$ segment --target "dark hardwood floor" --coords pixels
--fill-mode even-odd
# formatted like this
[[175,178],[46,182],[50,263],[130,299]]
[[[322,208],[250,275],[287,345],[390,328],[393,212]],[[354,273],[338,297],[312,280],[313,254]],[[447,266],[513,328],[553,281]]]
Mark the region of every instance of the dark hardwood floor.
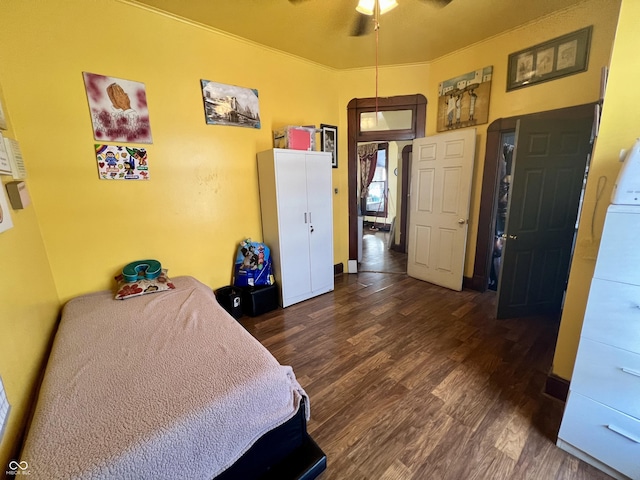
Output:
[[363,233],[363,248],[362,261],[359,263],[358,270],[364,272],[402,273],[406,273],[407,269],[407,254],[394,251],[388,249],[388,245],[390,233],[382,230],[375,231],[365,227]]
[[242,317],[241,323],[284,364],[293,366],[297,378],[310,397],[311,411],[309,431],[328,456],[328,467],[321,479],[359,480],[488,479],[604,479],[610,477],[554,446],[564,404],[542,394],[555,346],[558,320],[540,317],[504,320],[493,319],[495,292],[451,291],[398,274],[361,273],[338,275],[334,292],[254,318]]

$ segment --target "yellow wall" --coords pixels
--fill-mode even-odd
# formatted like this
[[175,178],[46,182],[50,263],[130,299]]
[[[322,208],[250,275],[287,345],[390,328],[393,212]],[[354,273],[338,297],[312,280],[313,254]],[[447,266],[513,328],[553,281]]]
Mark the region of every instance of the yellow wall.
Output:
[[[244,237],[262,238],[255,152],[272,147],[272,129],[288,124],[338,124],[334,71],[115,0],[91,2],[90,15],[83,0],[47,2],[2,0],[1,56],[5,91],[13,111],[16,131],[25,145],[25,155],[33,175],[30,185],[58,291],[62,302],[80,293],[109,288],[113,276],[128,262],[142,258],[157,258],[169,271],[169,276],[191,274],[215,288],[229,283],[237,244]],[[98,179],[90,119],[82,71],[145,82],[153,141],[148,147],[150,182],[107,181]],[[261,130],[205,124],[200,78],[258,89],[262,124]],[[345,257],[346,248],[338,230],[334,247],[338,261]]]
[[[0,451],[0,470],[13,447],[29,400],[33,384],[61,304],[74,295],[111,287],[111,278],[126,262],[147,257],[160,259],[171,275],[194,275],[213,288],[229,283],[236,245],[243,237],[261,238],[261,229],[255,152],[271,147],[271,130],[287,124],[331,124],[339,126],[339,168],[334,170],[335,263],[348,261],[346,104],[353,98],[374,96],[373,69],[335,71],[117,0],[73,1],[0,0],[0,83],[12,124],[8,134],[22,143],[33,207],[14,213],[15,229],[0,235],[3,268],[0,274],[0,370],[14,408]],[[437,82],[488,65],[495,66],[489,120],[597,100],[601,65],[607,65],[615,26],[617,1],[588,0],[573,8],[427,64],[381,68],[380,96],[421,93],[429,99],[427,133],[435,133]],[[99,181],[93,151],[94,142],[82,76],[83,71],[145,82],[154,142],[148,148],[151,181],[145,182]],[[589,72],[505,94],[506,61],[509,53],[593,23],[594,29]],[[205,125],[200,86],[200,78],[253,88],[259,90],[262,126],[261,130]],[[480,127],[465,275],[471,276],[487,124]]]
[[[28,185],[33,201],[32,207],[14,214],[15,229],[0,235],[2,266],[0,277],[0,371],[14,409],[0,452],[0,470],[5,468],[31,396],[33,384],[61,304],[74,295],[112,287],[111,279],[125,263],[142,258],[158,258],[173,276],[190,274],[215,288],[229,283],[238,242],[245,237],[262,238],[255,153],[272,147],[272,129],[288,124],[301,125],[325,123],[339,125],[335,71],[115,0],[94,1],[74,0],[40,2],[35,0],[0,0],[0,83],[14,128],[9,133],[20,140],[29,174]],[[83,70],[146,83],[153,142],[148,148],[151,181],[146,182],[102,181],[98,180],[91,124],[82,75]],[[205,124],[200,78],[258,89],[262,124],[261,130]],[[348,247],[345,231],[335,229],[335,262],[346,261]],[[342,189],[333,199],[336,212],[347,208]],[[339,169],[332,171],[336,178],[342,173]]]
[[[475,252],[487,126],[497,119],[598,101],[601,67],[608,65],[616,25],[619,0],[588,0],[575,6],[527,25],[460,50],[428,64],[398,66],[381,68],[379,74],[379,93],[380,97],[420,93],[426,96],[428,102],[426,135],[436,134],[438,82],[487,66],[493,65],[493,75],[489,113],[489,123],[478,126],[477,148],[470,211],[469,230],[464,275],[472,278]],[[515,91],[506,92],[507,60],[509,54],[547,40],[584,27],[594,24],[588,71]],[[341,72],[340,104],[345,105],[354,97],[373,97],[375,93],[374,69],[357,69]],[[346,110],[343,106],[341,112],[341,123],[346,125]],[[384,42],[384,24],[382,20],[380,34],[380,43]],[[348,154],[343,141],[343,158]]]
[[[39,374],[58,314],[59,302],[35,211],[32,205],[22,210],[9,210],[14,226],[0,235],[0,372],[11,408],[5,433],[0,443],[0,474],[6,470],[9,458],[14,452],[16,445],[14,439],[19,435],[30,404],[31,394]],[[4,137],[22,139],[16,136],[11,123],[12,104],[5,99],[0,90],[0,98],[9,121],[9,129],[1,132]],[[3,189],[5,183],[13,179],[9,176],[0,176]],[[27,183],[29,189],[32,177],[30,170]],[[4,78],[0,70],[0,86]]]
[[[636,0],[623,0],[612,57],[599,134],[596,143],[587,184],[574,257],[571,268],[568,289],[555,352],[553,371],[560,377],[571,378],[585,309],[607,207],[610,203],[612,189],[620,168],[619,155],[621,149],[631,147],[640,134],[640,91],[637,87],[637,79],[640,75],[640,64],[638,60],[638,35],[637,20],[640,16],[640,3]],[[604,182],[603,176],[607,181],[598,202],[597,198],[598,184]],[[591,234],[592,217],[593,221],[593,238]]]

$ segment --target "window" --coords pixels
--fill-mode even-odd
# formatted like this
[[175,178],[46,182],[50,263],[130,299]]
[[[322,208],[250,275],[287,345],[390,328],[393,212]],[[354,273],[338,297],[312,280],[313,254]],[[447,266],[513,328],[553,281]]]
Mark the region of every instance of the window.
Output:
[[360,115],[360,132],[398,130],[404,130],[411,129],[413,124],[413,110],[390,110],[392,111],[363,112]]
[[388,143],[378,144],[378,152],[375,173],[369,186],[368,195],[366,199],[366,215],[372,216],[387,217],[388,174],[388,164],[387,160],[388,154]]

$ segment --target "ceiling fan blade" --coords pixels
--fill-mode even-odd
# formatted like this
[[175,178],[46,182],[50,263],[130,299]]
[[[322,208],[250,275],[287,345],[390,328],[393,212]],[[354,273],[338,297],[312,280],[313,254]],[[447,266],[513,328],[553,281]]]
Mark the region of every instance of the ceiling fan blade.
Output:
[[454,0],[422,0],[423,2],[432,4],[433,5],[441,8],[446,6]]
[[353,23],[351,30],[350,35],[355,37],[362,36],[366,34],[370,31],[372,25],[372,21],[371,17],[360,13],[356,11],[356,16]]

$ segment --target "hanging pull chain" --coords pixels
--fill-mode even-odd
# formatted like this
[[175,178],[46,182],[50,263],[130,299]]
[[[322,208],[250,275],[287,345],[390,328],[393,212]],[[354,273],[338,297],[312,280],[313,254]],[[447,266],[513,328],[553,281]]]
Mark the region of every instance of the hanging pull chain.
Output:
[[375,5],[374,27],[375,33],[376,49],[375,56],[376,54],[375,62],[376,60],[375,71],[375,123],[377,127],[378,121],[378,75],[379,65],[378,61],[379,39],[379,30],[380,26],[379,21],[379,2],[376,0]]

